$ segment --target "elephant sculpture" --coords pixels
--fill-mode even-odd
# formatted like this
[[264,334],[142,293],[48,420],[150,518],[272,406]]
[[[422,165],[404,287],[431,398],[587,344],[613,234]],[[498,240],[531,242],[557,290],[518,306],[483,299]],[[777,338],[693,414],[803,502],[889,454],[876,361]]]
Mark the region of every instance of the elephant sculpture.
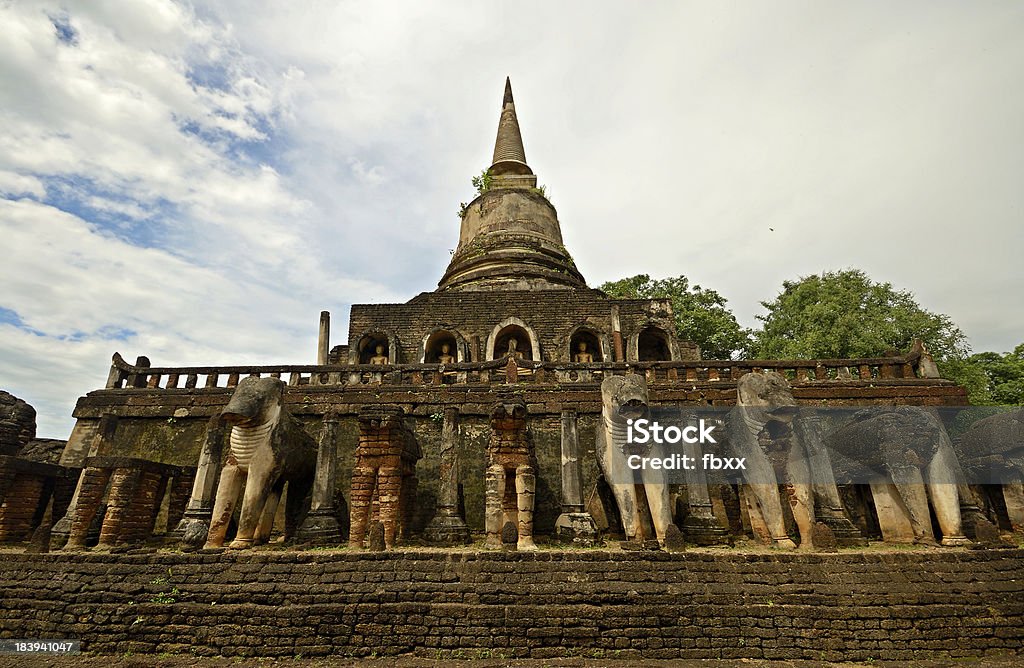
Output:
[[859,532],[845,515],[826,450],[821,442],[820,427],[812,412],[799,410],[787,379],[777,372],[747,373],[737,381],[737,406],[730,412],[728,430],[729,446],[746,460],[743,475],[746,480],[745,491],[752,528],[768,542],[780,548],[795,549],[798,545],[787,535],[778,485],[783,484],[799,532],[801,549],[813,549],[814,524],[819,520],[832,530],[840,544],[864,544]]
[[245,548],[268,540],[285,483],[290,484],[286,512],[286,539],[298,525],[315,470],[316,446],[314,441],[291,416],[284,406],[285,383],[279,379],[248,377],[240,381],[222,415],[222,419],[231,426],[229,449],[220,477],[206,544],[207,548],[222,546],[240,494],[241,508],[236,537],[228,547]]
[[1000,483],[1008,517],[1015,532],[1024,530],[1024,487],[1021,482],[1024,477],[1024,408],[992,415],[976,422],[959,438],[959,450],[963,457],[965,467],[977,480],[985,479]]
[[662,471],[653,469],[634,471],[627,466],[627,460],[630,455],[646,456],[650,454],[650,446],[627,442],[627,420],[645,418],[649,413],[647,384],[643,377],[635,373],[622,376],[608,376],[602,383],[602,420],[597,430],[596,453],[599,466],[614,495],[627,541],[643,541],[641,506],[638,502],[639,487],[645,494],[652,524],[658,541],[663,544],[667,529],[672,523],[669,488]]
[[962,481],[962,473],[950,439],[935,411],[915,406],[861,409],[826,436],[826,442],[834,453],[856,463],[862,474],[867,473],[883,539],[888,542],[934,543],[929,502],[942,532],[942,545],[959,546],[970,542],[963,533],[958,486]]

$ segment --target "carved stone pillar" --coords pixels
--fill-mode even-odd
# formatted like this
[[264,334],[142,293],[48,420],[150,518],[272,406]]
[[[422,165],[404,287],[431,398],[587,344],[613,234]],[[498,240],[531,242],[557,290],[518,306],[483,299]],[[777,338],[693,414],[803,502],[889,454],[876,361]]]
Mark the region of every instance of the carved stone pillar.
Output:
[[469,529],[458,510],[458,485],[459,479],[457,429],[458,409],[449,406],[444,412],[444,419],[441,438],[437,506],[436,514],[424,531],[424,535],[428,541],[444,545],[467,544],[470,540]]
[[520,399],[495,403],[491,413],[491,434],[487,449],[488,459],[485,477],[485,523],[488,547],[501,548],[501,532],[506,522],[512,522],[518,529],[517,550],[537,550],[533,537],[533,510],[536,491],[536,469],[533,442],[526,423],[526,405]]
[[579,444],[577,432],[577,416],[575,411],[565,410],[561,416],[561,489],[562,511],[555,523],[555,532],[560,540],[570,543],[582,545],[592,545],[600,539],[596,524],[592,516],[584,508],[582,485],[582,473],[579,458]]
[[[706,475],[702,466],[697,464],[684,472],[687,488],[687,499],[689,511],[682,528],[688,540],[698,545],[713,545],[727,543],[730,538],[729,532],[716,517]],[[689,457],[691,462],[701,463],[703,455],[700,443],[689,443],[683,442],[684,455]]]
[[336,483],[338,414],[331,412],[324,417],[319,440],[315,478],[313,484],[311,508],[298,532],[297,537],[300,542],[328,545],[341,543],[340,527],[337,518],[337,510],[334,505]]
[[330,331],[330,311],[322,311],[320,315],[320,320],[318,341],[317,354],[317,365],[326,365],[328,360]]

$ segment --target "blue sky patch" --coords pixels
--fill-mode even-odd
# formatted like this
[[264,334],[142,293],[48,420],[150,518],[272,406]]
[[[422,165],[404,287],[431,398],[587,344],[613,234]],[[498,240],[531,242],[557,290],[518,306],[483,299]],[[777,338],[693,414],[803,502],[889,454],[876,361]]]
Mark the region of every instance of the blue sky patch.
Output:
[[61,15],[49,15],[50,20],[55,29],[56,37],[60,43],[70,46],[77,46],[77,31],[71,26],[69,16],[65,14]]
[[166,221],[174,219],[178,212],[174,204],[162,198],[154,202],[143,202],[98,185],[91,179],[79,176],[49,177],[44,179],[47,189],[46,203],[89,222],[104,232],[135,246],[150,248],[162,248],[166,243],[167,234]]
[[39,336],[45,336],[44,332],[33,328],[27,325],[16,311],[0,306],[0,324],[8,324],[26,332]]
[[4,307],[0,307],[0,323],[13,325],[19,328],[24,328],[24,324],[19,314],[13,310]]

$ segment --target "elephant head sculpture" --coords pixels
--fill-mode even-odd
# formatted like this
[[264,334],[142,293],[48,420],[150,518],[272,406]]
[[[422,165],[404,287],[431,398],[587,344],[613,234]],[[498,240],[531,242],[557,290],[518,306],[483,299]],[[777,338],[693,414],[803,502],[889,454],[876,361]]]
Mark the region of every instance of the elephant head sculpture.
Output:
[[796,545],[786,532],[778,486],[780,482],[785,484],[795,520],[800,531],[801,545],[806,548],[812,547],[813,511],[813,496],[800,437],[794,430],[798,408],[787,380],[777,372],[745,373],[737,383],[737,403],[730,416],[728,433],[731,448],[746,459],[744,475],[747,480],[748,507],[752,528],[777,547],[795,549]]
[[884,540],[891,542],[933,543],[934,539],[929,508],[930,502],[943,535],[941,544],[949,546],[962,545],[969,542],[963,533],[958,486],[962,477],[959,464],[950,439],[937,415],[929,409],[915,406],[886,407],[860,410],[827,437],[829,448],[866,468],[871,474],[871,490]]
[[627,456],[634,454],[647,455],[647,447],[627,443],[627,420],[643,418],[649,413],[646,379],[636,373],[622,376],[609,376],[602,383],[602,420],[597,430],[596,453],[599,466],[611,489],[617,505],[627,540],[643,540],[641,507],[638,501],[638,488],[642,487],[646,497],[651,521],[658,541],[663,543],[668,526],[672,523],[669,488],[662,472],[654,469],[637,471],[638,479],[627,479],[633,473],[627,466]]
[[315,469],[316,444],[290,415],[284,405],[285,383],[279,379],[247,377],[241,380],[221,415],[223,420],[231,426],[229,449],[220,477],[206,547],[218,547],[223,544],[231,517],[241,494],[241,508],[236,537],[229,547],[243,548],[266,541],[269,537],[285,482],[289,482],[286,538],[298,524]]
[[966,470],[978,479],[993,478],[992,482],[999,482],[1009,520],[1015,531],[1024,531],[1024,455],[1024,409],[1018,409],[996,414],[976,421],[959,438],[959,449]]

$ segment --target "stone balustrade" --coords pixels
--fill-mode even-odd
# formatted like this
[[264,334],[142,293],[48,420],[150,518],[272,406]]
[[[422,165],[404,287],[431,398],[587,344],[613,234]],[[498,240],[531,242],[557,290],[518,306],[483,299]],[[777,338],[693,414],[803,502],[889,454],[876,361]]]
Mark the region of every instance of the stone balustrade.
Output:
[[281,365],[214,367],[153,367],[141,364],[131,365],[115,352],[105,389],[161,389],[232,388],[245,376],[281,378],[291,386],[317,386],[378,385],[411,386],[524,383],[541,385],[548,384],[599,383],[605,375],[644,374],[649,384],[675,385],[733,383],[747,372],[774,371],[781,373],[794,385],[826,382],[839,383],[902,381],[934,377],[934,364],[928,355],[916,349],[903,356],[876,358],[801,360],[724,360],[576,363],[502,359],[482,362],[448,364],[354,365]]

